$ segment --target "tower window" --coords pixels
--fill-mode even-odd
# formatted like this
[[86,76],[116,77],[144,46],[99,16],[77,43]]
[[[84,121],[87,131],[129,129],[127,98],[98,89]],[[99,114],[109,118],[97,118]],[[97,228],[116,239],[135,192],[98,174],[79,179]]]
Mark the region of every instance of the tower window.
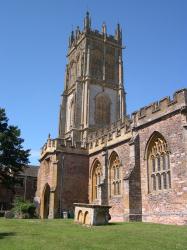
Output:
[[74,106],[74,100],[72,100],[70,104],[69,111],[69,118],[70,122],[69,120],[70,126],[70,128],[74,126],[74,108],[75,104]]
[[110,98],[103,93],[96,95],[95,108],[95,124],[100,127],[102,127],[110,124]]

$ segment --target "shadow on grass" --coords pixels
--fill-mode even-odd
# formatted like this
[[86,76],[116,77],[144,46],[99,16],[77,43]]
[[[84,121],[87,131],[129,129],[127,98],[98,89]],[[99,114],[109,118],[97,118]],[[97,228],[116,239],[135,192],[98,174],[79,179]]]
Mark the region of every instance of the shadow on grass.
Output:
[[108,224],[109,226],[116,225],[120,225],[120,223],[114,222],[109,222]]
[[117,226],[122,225],[123,225],[123,223],[117,222],[109,222],[108,224],[104,224],[98,225],[95,227],[104,226],[114,226],[119,225]]
[[13,232],[0,232],[0,239],[2,239],[6,237],[13,236],[15,236],[15,233]]

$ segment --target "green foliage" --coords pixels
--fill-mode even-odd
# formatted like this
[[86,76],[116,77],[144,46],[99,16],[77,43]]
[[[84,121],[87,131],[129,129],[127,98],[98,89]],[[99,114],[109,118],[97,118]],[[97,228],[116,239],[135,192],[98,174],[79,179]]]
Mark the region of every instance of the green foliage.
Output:
[[25,201],[21,198],[16,198],[14,201],[13,205],[13,209],[12,209],[14,212],[16,217],[19,218],[33,218],[35,215],[35,209],[36,209],[34,204],[28,201]]
[[7,187],[13,189],[14,185],[16,181],[16,177],[18,173],[22,171],[25,165],[29,163],[28,159],[30,150],[24,150],[22,145],[24,141],[20,136],[20,130],[15,126],[8,125],[8,119],[6,116],[5,110],[0,108],[0,182],[4,184]]

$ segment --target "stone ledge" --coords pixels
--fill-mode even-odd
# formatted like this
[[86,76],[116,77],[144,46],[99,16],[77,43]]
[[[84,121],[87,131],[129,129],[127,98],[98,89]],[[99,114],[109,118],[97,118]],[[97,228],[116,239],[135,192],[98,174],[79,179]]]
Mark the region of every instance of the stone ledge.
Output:
[[109,209],[113,206],[103,205],[92,204],[78,203],[74,203],[74,206],[84,207],[93,208],[109,208]]

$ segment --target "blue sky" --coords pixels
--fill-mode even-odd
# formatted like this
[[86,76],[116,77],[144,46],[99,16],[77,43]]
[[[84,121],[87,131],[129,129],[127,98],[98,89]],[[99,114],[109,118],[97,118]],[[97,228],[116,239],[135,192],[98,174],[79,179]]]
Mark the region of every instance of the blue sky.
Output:
[[0,107],[5,108],[11,124],[17,125],[22,130],[22,136],[25,140],[24,146],[31,149],[32,154],[30,159],[32,164],[38,164],[39,152],[40,148],[44,144],[49,132],[53,138],[58,135],[58,118],[61,95],[63,90],[64,72],[65,68],[68,37],[72,29],[78,25],[82,26],[85,11],[90,10],[93,28],[101,29],[102,22],[106,21],[108,33],[113,34],[117,22],[121,23],[123,30],[123,42],[126,47],[123,53],[125,86],[127,94],[127,108],[129,114],[134,111],[154,101],[171,94],[176,90],[187,86],[187,0],[181,0],[86,0],[74,0],[70,1],[60,0],[0,0]]

